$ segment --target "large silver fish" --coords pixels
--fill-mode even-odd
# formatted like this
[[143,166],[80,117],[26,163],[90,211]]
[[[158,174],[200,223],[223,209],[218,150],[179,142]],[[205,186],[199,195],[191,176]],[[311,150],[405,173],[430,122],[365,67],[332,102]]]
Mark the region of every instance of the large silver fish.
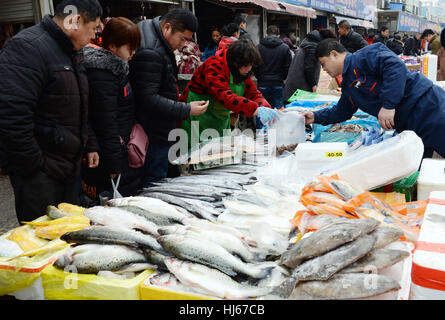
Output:
[[137,215],[141,216],[159,226],[168,225],[181,222],[186,216],[178,211],[178,210],[171,205],[159,199],[138,196],[138,197],[115,198],[117,199],[108,200],[107,205],[113,207],[117,207],[123,210],[131,212]]
[[213,223],[213,222],[202,219],[192,218],[187,218],[183,220],[183,224],[188,226],[192,226],[196,227],[200,229],[210,230],[227,233],[231,234],[235,236],[241,240],[247,245],[251,247],[258,247],[257,241],[247,234],[243,232],[236,228],[230,226],[217,223]]
[[287,251],[283,253],[279,261],[279,264],[292,268],[296,267],[304,261],[321,255],[357,238],[362,235],[362,231],[358,226],[350,224],[340,224],[336,225],[332,225],[318,230],[307,237],[302,239]]
[[91,226],[78,231],[68,232],[61,236],[61,239],[69,243],[84,244],[90,243],[103,244],[116,244],[125,245],[137,248],[146,248],[157,251],[161,253],[166,254],[165,250],[162,247],[152,235],[147,235],[140,232],[119,227],[99,226]]
[[175,234],[198,237],[196,238],[201,239],[205,239],[211,241],[220,245],[224,248],[229,252],[236,255],[240,256],[243,260],[247,262],[256,259],[255,254],[250,251],[248,246],[240,239],[234,235],[224,232],[214,230],[202,229],[196,227],[190,226],[168,226],[157,230],[160,235]]
[[397,240],[403,236],[404,234],[402,231],[398,229],[393,227],[383,226],[379,226],[372,234],[377,238],[376,242],[374,246],[375,249],[384,247],[389,244]]
[[339,273],[334,275],[328,281],[309,281],[299,283],[294,290],[290,298],[298,300],[311,300],[315,299],[320,300],[351,299],[355,299],[371,297],[395,290],[399,290],[401,287],[396,281],[386,276],[377,274],[367,274],[359,273],[343,274]]
[[259,287],[242,284],[235,281],[227,275],[215,269],[205,266],[201,264],[193,263],[176,259],[166,259],[165,263],[172,274],[184,284],[212,296],[228,299],[243,299],[265,295],[270,292],[271,288]]
[[219,176],[209,177],[205,175],[196,175],[192,176],[182,176],[174,178],[168,178],[163,180],[159,183],[154,185],[159,185],[163,183],[175,183],[175,184],[179,183],[194,184],[194,185],[198,184],[205,185],[222,188],[237,190],[242,190],[243,188],[239,183],[224,179]]
[[167,193],[172,195],[179,196],[187,198],[199,198],[203,197],[211,199],[212,197],[216,201],[220,200],[224,197],[231,194],[233,190],[226,189],[222,189],[209,186],[191,185],[164,185],[160,186],[155,186],[147,188],[144,188],[144,194],[149,193],[156,192]]
[[151,234],[155,236],[158,236],[157,230],[158,226],[154,223],[141,216],[125,210],[118,208],[98,206],[93,207],[84,210],[84,215],[91,220],[93,224],[97,224],[106,226],[110,226],[121,227],[132,229],[138,229]]
[[203,218],[212,221],[216,221],[215,215],[219,215],[221,213],[206,202],[191,199],[183,198],[164,193],[155,192],[153,193],[146,193],[144,197],[149,197],[158,199],[166,202],[172,205],[178,206],[186,210],[199,218]]
[[343,269],[341,272],[344,273],[373,273],[377,272],[377,270],[389,267],[409,257],[410,253],[406,251],[391,249],[381,248],[379,249],[375,249],[365,256],[359,260]]
[[196,262],[215,268],[231,276],[234,276],[239,273],[245,274],[253,278],[261,279],[267,276],[273,267],[269,264],[257,264],[245,263],[238,258],[234,256],[221,246],[215,243],[209,241],[205,241],[189,236],[170,234],[158,238],[158,240],[165,249],[179,258]]
[[375,237],[370,235],[364,235],[329,252],[323,255],[304,262],[296,268],[293,271],[290,277],[285,280],[282,284],[274,289],[272,294],[285,298],[289,297],[297,282],[312,280],[326,280],[339,271],[349,265],[355,262],[370,252],[375,244]]
[[354,219],[342,218],[334,219],[333,223],[330,224],[325,227],[334,227],[335,225],[342,224],[349,224],[358,226],[361,230],[363,234],[368,234],[374,231],[379,227],[380,223],[379,221],[373,218],[369,217],[369,218]]
[[55,267],[62,269],[69,267],[70,271],[74,271],[78,273],[97,273],[100,271],[115,271],[119,270],[123,267],[133,263],[140,263],[147,262],[145,255],[127,246],[121,245],[84,244],[71,248],[57,259],[54,264]]

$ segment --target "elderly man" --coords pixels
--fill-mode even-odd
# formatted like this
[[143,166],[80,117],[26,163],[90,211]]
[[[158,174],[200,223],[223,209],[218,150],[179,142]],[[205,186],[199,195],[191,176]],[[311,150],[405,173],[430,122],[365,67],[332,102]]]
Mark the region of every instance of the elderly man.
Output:
[[364,38],[358,33],[352,30],[351,26],[347,20],[342,20],[338,25],[338,32],[340,36],[340,43],[345,47],[348,52],[353,53],[364,47],[366,47],[368,44]]

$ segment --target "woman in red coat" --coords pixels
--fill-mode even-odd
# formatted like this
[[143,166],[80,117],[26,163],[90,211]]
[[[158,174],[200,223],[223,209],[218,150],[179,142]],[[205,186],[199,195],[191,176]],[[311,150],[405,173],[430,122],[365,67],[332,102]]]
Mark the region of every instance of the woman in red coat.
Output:
[[[188,134],[190,147],[209,138],[201,135],[205,129],[214,129],[221,136],[230,134],[230,111],[249,117],[258,116],[263,123],[272,120],[279,115],[275,112],[257,89],[250,76],[253,65],[261,63],[261,56],[254,44],[246,40],[240,40],[235,42],[226,49],[218,50],[215,55],[206,60],[196,71],[181,95],[180,101],[186,102],[208,100],[209,104],[207,111],[199,116],[193,116],[182,122],[182,127]],[[192,121],[199,121],[199,127],[192,125]]]

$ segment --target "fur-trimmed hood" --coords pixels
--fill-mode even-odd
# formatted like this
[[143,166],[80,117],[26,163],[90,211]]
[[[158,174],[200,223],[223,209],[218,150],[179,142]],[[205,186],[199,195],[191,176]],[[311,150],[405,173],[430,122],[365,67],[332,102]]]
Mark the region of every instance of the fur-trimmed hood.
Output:
[[108,50],[101,48],[97,48],[89,46],[84,48],[84,64],[85,68],[90,69],[98,69],[107,70],[113,73],[117,77],[119,78],[120,82],[124,84],[126,81],[129,71],[129,67],[128,63]]

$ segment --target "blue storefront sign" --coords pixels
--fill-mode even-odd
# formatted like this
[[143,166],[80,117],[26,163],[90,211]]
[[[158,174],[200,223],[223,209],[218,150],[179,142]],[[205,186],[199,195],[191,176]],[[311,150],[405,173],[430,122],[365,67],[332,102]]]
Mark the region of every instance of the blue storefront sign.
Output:
[[334,12],[343,15],[362,19],[371,20],[375,20],[375,0],[310,0],[310,5],[312,8],[329,12]]
[[335,3],[335,12],[339,13],[340,14],[348,16],[355,17],[357,16],[357,0],[336,0]]
[[389,10],[402,11],[403,9],[403,3],[392,3],[392,1],[389,5]]
[[398,24],[397,30],[399,31],[410,32],[419,32],[420,28],[420,19],[408,15],[403,13],[399,13]]
[[317,9],[330,12],[335,12],[335,8],[336,0],[311,0],[311,2],[310,4],[313,9]]

